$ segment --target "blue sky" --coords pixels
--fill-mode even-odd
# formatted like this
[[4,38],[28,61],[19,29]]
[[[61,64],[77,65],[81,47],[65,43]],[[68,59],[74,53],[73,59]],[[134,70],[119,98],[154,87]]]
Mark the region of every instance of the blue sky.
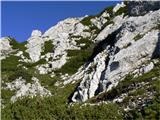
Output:
[[114,5],[118,2],[116,1],[104,1],[99,2],[93,1],[88,2],[84,1],[76,2],[72,1],[68,2],[64,1],[58,2],[41,2],[43,1],[35,2],[8,2],[6,1],[1,3],[2,16],[1,23],[2,24],[1,33],[2,37],[6,36],[10,36],[14,37],[17,41],[21,42],[27,40],[30,36],[32,30],[37,29],[43,32],[44,32],[48,29],[54,25],[59,21],[69,17],[78,17],[86,15],[94,15],[99,13],[105,8],[108,6]]

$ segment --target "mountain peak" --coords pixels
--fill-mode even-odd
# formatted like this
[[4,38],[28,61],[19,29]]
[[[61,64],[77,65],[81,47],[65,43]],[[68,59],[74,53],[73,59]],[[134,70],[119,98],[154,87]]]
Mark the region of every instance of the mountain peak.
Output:
[[32,38],[34,36],[41,37],[42,35],[41,31],[37,30],[33,30],[31,34]]

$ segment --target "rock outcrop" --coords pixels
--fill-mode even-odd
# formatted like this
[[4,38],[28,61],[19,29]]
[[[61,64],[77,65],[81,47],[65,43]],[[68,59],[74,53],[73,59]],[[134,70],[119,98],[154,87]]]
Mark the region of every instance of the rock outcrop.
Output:
[[1,38],[0,43],[0,54],[1,58],[0,59],[5,59],[5,58],[12,50],[12,45],[11,47],[10,42],[8,38]]
[[145,14],[150,11],[154,11],[160,9],[160,1],[146,1],[140,0],[134,1],[136,0],[132,1],[129,1],[128,7],[129,9],[129,15],[134,16],[140,16]]
[[42,86],[41,85],[39,82],[39,80],[37,78],[33,77],[32,78],[33,83],[26,83],[26,80],[22,79],[22,77],[18,78],[14,81],[10,83],[6,83],[6,88],[4,89],[8,89],[12,91],[15,90],[17,90],[15,95],[11,97],[11,101],[14,102],[19,98],[28,96],[31,97],[36,96],[38,94],[41,96],[51,96],[51,92],[46,89]]
[[[84,74],[84,75],[83,79],[74,95],[73,96],[72,100],[75,102],[80,101],[85,101],[90,98],[101,92],[110,90],[113,86],[116,86],[119,81],[124,78],[127,74],[131,74],[134,70],[139,68],[139,66],[140,66],[151,60],[153,54],[155,50],[157,45],[159,46],[158,42],[159,40],[159,30],[153,29],[159,24],[160,16],[160,10],[151,13],[149,13],[142,17],[132,17],[128,18],[123,22],[122,22],[120,27],[115,27],[116,31],[118,28],[118,33],[114,34],[112,32],[109,34],[104,34],[105,29],[108,29],[108,26],[100,33],[98,37],[103,38],[109,41],[110,40],[108,36],[113,34],[112,41],[115,41],[112,45],[107,42],[104,51],[107,50],[108,52],[103,55],[104,58],[97,59],[97,65],[95,65],[95,70],[92,72],[88,74]],[[144,74],[144,71],[148,71],[152,69],[154,65],[149,65],[149,66],[145,68],[140,72]],[[143,37],[138,37],[140,38],[135,40],[135,39],[138,34],[144,34]],[[101,64],[103,67],[102,66],[100,70],[98,64]],[[89,67],[84,70],[86,71],[90,69],[90,67]],[[97,58],[98,56],[103,53],[98,53]],[[110,31],[112,31],[112,27],[111,29],[110,27]],[[158,52],[155,54],[159,54]],[[90,65],[92,64],[94,63],[90,63]],[[100,61],[102,60],[103,62]]]
[[32,61],[33,62],[37,62],[40,58],[41,53],[42,51],[42,47],[44,43],[44,41],[41,37],[41,35],[42,35],[40,31],[36,30],[34,30],[31,35],[31,37],[27,40],[28,42],[26,46],[27,48],[27,52],[28,52],[30,57]]

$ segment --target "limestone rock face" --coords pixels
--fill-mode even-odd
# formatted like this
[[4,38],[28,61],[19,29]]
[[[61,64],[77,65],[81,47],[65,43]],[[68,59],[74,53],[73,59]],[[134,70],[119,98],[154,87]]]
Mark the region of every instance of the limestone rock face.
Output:
[[53,69],[61,68],[67,61],[67,54],[66,50],[72,49],[72,50],[76,49],[80,49],[80,47],[78,47],[75,41],[75,39],[69,37],[72,35],[75,36],[80,36],[86,38],[86,37],[90,37],[91,34],[88,32],[84,32],[84,30],[88,29],[88,27],[81,24],[80,21],[83,18],[69,18],[65,20],[60,22],[56,25],[52,27],[43,34],[44,41],[45,39],[49,39],[53,41],[54,47],[54,53],[52,57],[53,59],[51,64]]
[[119,3],[114,7],[113,12],[117,12],[121,7],[125,7],[126,6],[123,1],[120,5]]
[[0,54],[1,58],[0,59],[4,59],[8,53],[9,54],[12,50],[12,47],[11,47],[9,39],[6,37],[5,38],[1,38],[0,43]]
[[41,37],[41,32],[37,30],[34,30],[31,35],[31,37],[27,40],[28,42],[26,46],[27,48],[27,52],[28,52],[30,57],[32,61],[33,62],[37,62],[40,58],[40,54],[41,56],[42,49],[44,42],[44,41]]
[[72,100],[74,102],[80,101],[84,101],[88,99],[89,98],[94,96],[97,89],[99,85],[99,80],[101,79],[101,75],[102,73],[105,69],[105,60],[107,59],[107,55],[108,55],[107,51],[102,51],[104,52],[100,53],[95,57],[93,62],[89,64],[84,72],[83,77],[84,75],[82,82],[81,81],[80,85],[77,90],[74,94]]
[[31,34],[32,37],[37,36],[37,37],[41,37],[42,35],[41,31],[37,30],[34,30]]
[[38,79],[34,77],[32,77],[33,82],[32,84],[30,83],[26,83],[26,81],[20,77],[21,78],[18,78],[14,81],[10,83],[6,83],[6,87],[5,89],[13,90],[17,90],[16,94],[15,95],[11,97],[11,101],[14,102],[19,98],[22,97],[26,96],[30,96],[32,97],[37,95],[38,93],[41,96],[50,96],[51,94],[49,90],[48,92],[48,90],[41,86],[41,84],[40,84]]
[[136,1],[129,1],[128,7],[129,9],[129,15],[134,16],[140,16],[145,14],[150,11],[154,11],[160,9],[160,1],[148,1],[138,0]]
[[[107,26],[101,33],[97,36],[96,40],[102,40],[107,41],[107,39],[109,40],[105,44],[104,51],[100,53],[94,58],[94,62],[92,62],[85,68],[84,73],[83,79],[73,96],[72,99],[75,102],[81,101],[85,101],[90,98],[101,92],[110,90],[112,87],[117,85],[120,80],[124,78],[127,74],[132,73],[133,73],[135,69],[140,69],[139,67],[147,62],[151,60],[152,56],[155,51],[156,47],[159,46],[159,30],[154,29],[156,25],[160,24],[159,23],[160,17],[160,10],[154,12],[146,14],[145,16],[141,17],[131,17],[127,18],[120,23],[119,22],[119,26],[114,25],[114,29],[111,27]],[[154,64],[151,64],[147,66],[140,70],[141,74],[142,74],[149,71],[153,68]],[[145,34],[137,40],[137,38],[135,41],[135,36],[139,34]],[[91,73],[86,71],[90,71],[92,64],[96,65],[92,68],[94,68]],[[110,38],[112,38],[113,43],[109,42]],[[155,54],[159,54],[158,52]],[[108,32],[105,31],[110,31]]]

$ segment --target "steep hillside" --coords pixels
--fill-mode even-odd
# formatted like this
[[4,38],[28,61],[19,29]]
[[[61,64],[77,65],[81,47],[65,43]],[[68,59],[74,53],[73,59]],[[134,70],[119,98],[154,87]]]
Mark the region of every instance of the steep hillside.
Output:
[[160,33],[160,2],[147,1],[129,1],[109,7],[104,10],[99,14],[94,16],[87,16],[79,18],[69,18],[59,22],[44,33],[42,33],[38,30],[34,30],[26,42],[18,43],[14,38],[10,37],[1,38],[0,44],[1,52],[1,93],[2,119],[7,120],[18,119],[22,120],[43,119],[54,119],[58,120],[65,119],[76,119],[80,120],[87,119],[95,119],[102,120],[106,119],[110,120],[133,119],[160,119]]

